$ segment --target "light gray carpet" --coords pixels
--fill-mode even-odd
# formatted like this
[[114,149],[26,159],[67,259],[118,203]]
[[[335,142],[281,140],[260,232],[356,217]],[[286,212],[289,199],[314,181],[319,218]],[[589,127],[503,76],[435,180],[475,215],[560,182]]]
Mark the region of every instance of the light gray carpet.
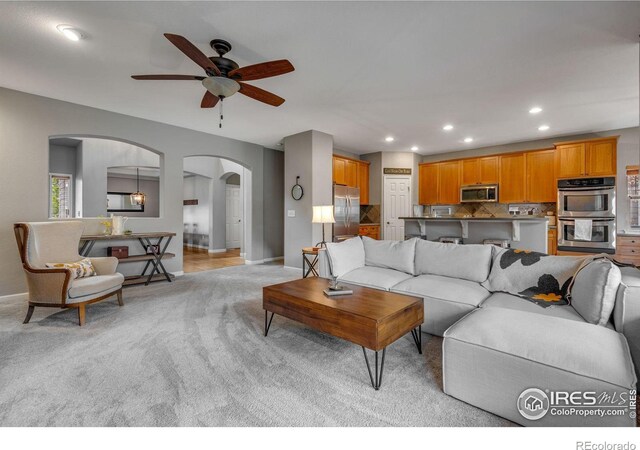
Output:
[[174,284],[161,283],[124,289],[125,307],[119,308],[114,298],[88,307],[86,327],[78,327],[75,311],[37,308],[30,324],[22,325],[27,305],[17,301],[0,303],[0,426],[503,426],[511,423],[443,394],[441,386],[441,339],[423,334],[424,355],[418,354],[410,334],[388,347],[381,390],[377,392],[371,387],[360,347],[320,333],[276,315],[268,337],[262,337],[264,315],[261,304],[261,286],[300,277],[299,273],[275,265],[234,267],[179,277]]

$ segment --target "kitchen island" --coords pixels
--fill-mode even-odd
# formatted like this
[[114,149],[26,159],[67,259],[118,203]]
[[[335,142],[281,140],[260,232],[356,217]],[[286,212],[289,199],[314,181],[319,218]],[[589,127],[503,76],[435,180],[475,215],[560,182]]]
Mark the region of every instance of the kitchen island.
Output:
[[401,217],[405,223],[405,237],[420,237],[433,241],[437,241],[442,237],[461,237],[464,244],[482,244],[485,239],[501,239],[508,240],[511,247],[547,253],[548,245],[548,218],[539,216],[509,216],[505,217]]

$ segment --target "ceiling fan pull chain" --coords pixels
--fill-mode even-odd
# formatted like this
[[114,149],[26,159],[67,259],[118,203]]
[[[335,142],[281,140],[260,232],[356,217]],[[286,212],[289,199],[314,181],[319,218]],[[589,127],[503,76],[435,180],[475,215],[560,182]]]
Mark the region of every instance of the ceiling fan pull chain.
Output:
[[220,117],[219,128],[222,128],[223,114],[223,100],[224,99],[220,98]]

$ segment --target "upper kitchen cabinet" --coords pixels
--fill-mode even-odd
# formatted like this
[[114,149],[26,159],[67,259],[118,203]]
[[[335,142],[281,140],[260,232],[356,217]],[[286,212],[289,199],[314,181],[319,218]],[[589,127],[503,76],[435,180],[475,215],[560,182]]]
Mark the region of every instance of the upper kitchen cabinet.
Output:
[[615,175],[617,172],[616,167],[617,155],[617,138],[610,139],[588,142],[586,145],[586,165],[587,175],[592,176],[596,176]]
[[336,184],[340,184],[344,185],[345,184],[346,163],[345,159],[334,156],[333,159],[333,182]]
[[456,204],[460,203],[460,161],[450,161],[448,162],[443,162],[438,164],[438,203],[446,205],[449,204]]
[[522,153],[500,156],[500,171],[498,199],[500,203],[522,203],[527,201],[526,196],[526,155]]
[[499,160],[497,156],[492,156],[488,157],[464,159],[460,162],[461,172],[460,179],[460,183],[462,186],[479,184],[496,184],[499,180],[498,172]]
[[369,162],[360,161],[358,164],[358,179],[357,186],[360,190],[360,204],[365,205],[369,204],[369,166]]
[[526,153],[526,181],[527,185],[526,194],[526,201],[537,203],[551,203],[556,202],[557,187],[555,173],[555,151],[551,149],[549,150],[535,151]]
[[333,155],[333,183],[344,185],[351,187],[356,187],[360,189],[360,203],[364,205],[369,204],[369,162],[357,160],[337,155]]
[[559,178],[568,178],[586,176],[607,176],[616,174],[616,157],[617,137],[611,137],[582,141],[566,142],[556,144],[556,153],[555,158],[556,176]]
[[430,205],[438,203],[438,164],[419,164],[419,203],[423,205]]
[[432,204],[448,205],[460,203],[461,162],[456,160],[438,163],[428,164],[421,164],[419,167],[419,204]]

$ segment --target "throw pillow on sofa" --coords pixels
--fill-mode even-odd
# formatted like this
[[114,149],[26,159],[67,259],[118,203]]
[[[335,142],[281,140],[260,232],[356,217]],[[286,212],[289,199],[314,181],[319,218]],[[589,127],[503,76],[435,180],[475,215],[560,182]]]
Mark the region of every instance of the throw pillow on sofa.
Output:
[[617,291],[622,277],[620,269],[608,259],[598,259],[592,261],[580,270],[577,274],[571,290],[571,305],[586,321],[598,325],[607,325],[615,305]]
[[413,238],[405,241],[377,240],[364,236],[362,238],[364,246],[365,258],[365,265],[370,266],[393,269],[413,275],[415,275],[415,248],[417,239]]
[[47,263],[44,265],[48,268],[63,269],[67,269],[71,271],[71,279],[81,278],[95,276],[96,272],[94,266],[89,258],[85,258],[73,263]]
[[463,279],[480,283],[486,280],[490,272],[492,260],[492,246],[475,244],[467,245],[461,245],[450,243],[442,243],[423,240],[418,240],[416,245],[415,270],[417,275],[426,274],[431,274]]
[[568,305],[567,290],[574,275],[585,257],[551,256],[544,253],[515,249],[500,249],[495,247],[492,267],[488,279],[481,285],[492,292],[506,292],[524,298],[544,307],[555,305]]
[[328,256],[332,274],[336,277],[340,277],[358,268],[364,267],[365,263],[365,253],[363,243],[360,237],[356,237],[337,243],[327,243],[326,246],[327,256]]

